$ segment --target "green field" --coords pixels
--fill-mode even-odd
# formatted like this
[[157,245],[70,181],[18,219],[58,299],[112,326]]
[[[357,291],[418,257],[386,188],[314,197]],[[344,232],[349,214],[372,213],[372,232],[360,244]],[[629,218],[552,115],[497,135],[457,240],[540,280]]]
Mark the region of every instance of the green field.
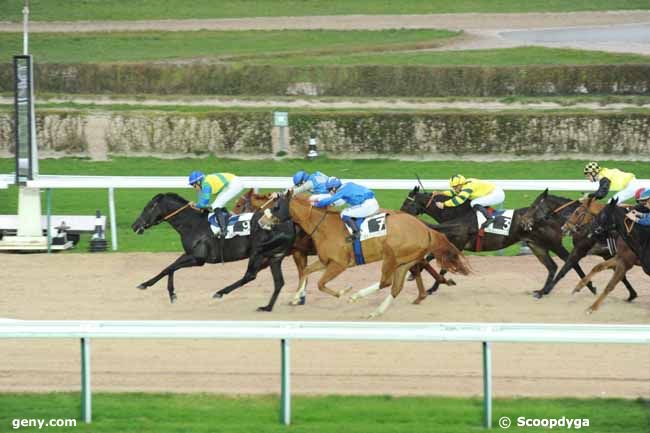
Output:
[[[180,32],[94,33],[65,34],[37,33],[30,35],[30,51],[38,62],[56,63],[135,62],[162,60],[210,58],[215,60],[223,57],[243,56],[250,57],[295,54],[306,55],[324,53],[342,53],[421,48],[440,45],[442,41],[460,33],[444,30],[402,30],[367,31],[295,30],[273,31],[233,31],[229,32],[207,31]],[[22,35],[18,33],[0,33],[0,58],[10,59],[12,55],[22,51]]]
[[[420,14],[443,13],[492,12],[558,12],[583,11],[650,9],[650,4],[645,0],[461,0],[456,1],[440,0],[409,0],[397,2],[369,0],[233,0],[226,2],[216,2],[209,0],[197,0],[190,2],[179,0],[140,0],[136,2],[128,0],[87,0],[76,2],[70,8],[67,0],[30,0],[30,18],[37,21],[117,20],[172,19],[195,19],[272,16],[342,15],[347,14]],[[20,21],[22,17],[23,0],[4,0],[0,9],[0,20]]]
[[[93,423],[89,425],[78,422],[76,427],[22,428],[19,432],[68,433],[72,432],[121,433],[215,433],[219,432],[238,433],[265,432],[324,433],[328,432],[381,433],[419,433],[434,432],[457,433],[486,432],[482,425],[482,400],[475,398],[410,397],[369,396],[365,397],[294,397],[292,425],[288,427],[279,424],[279,399],[274,396],[250,396],[232,397],[203,394],[143,394],[139,393],[117,394],[98,393],[93,395]],[[598,399],[496,399],[493,403],[494,432],[501,430],[496,424],[503,415],[511,418],[514,426],[505,431],[536,433],[549,430],[535,427],[520,428],[514,427],[519,416],[534,419],[550,418],[589,419],[589,427],[584,426],[579,430],[594,433],[647,433],[650,407],[646,400]],[[12,431],[12,419],[73,419],[79,417],[79,393],[13,394],[0,394],[0,430]],[[557,427],[553,431],[565,431],[566,427]]]
[[595,64],[613,64],[650,63],[650,56],[631,54],[618,54],[606,52],[568,49],[561,49],[529,46],[512,48],[481,50],[398,52],[382,53],[364,53],[341,55],[298,56],[248,59],[248,63],[287,65],[294,66],[321,65],[359,65],[375,64],[396,65],[428,65],[435,66],[470,65],[493,66],[536,65],[551,65],[568,64],[572,65]]
[[[339,160],[322,158],[316,161],[298,160],[228,160],[215,158],[170,160],[153,158],[117,157],[107,162],[92,162],[88,160],[71,158],[40,160],[41,174],[95,175],[186,176],[191,170],[200,169],[206,171],[227,171],[244,176],[290,176],[300,168],[310,171],[321,170],[327,174],[344,178],[379,178],[412,179],[416,186],[415,175],[431,179],[447,178],[456,173],[487,179],[577,179],[581,177],[584,161],[496,162],[483,163],[456,161],[411,162],[387,160]],[[117,189],[115,194],[116,198],[119,250],[124,252],[135,251],[181,251],[178,234],[166,225],[153,228],[141,236],[135,235],[130,227],[148,201],[161,190]],[[79,189],[71,190],[57,189],[53,191],[53,214],[68,214],[91,215],[99,208],[105,216],[108,212],[107,190]],[[601,165],[634,172],[638,178],[650,178],[650,166],[644,162],[623,162],[601,161]],[[15,214],[17,210],[17,191],[15,186],[5,190],[0,190],[0,214]],[[531,203],[539,191],[507,191],[506,207],[523,207]],[[376,191],[379,202],[385,208],[398,209],[406,196],[406,191]],[[14,171],[14,159],[0,159],[0,174]],[[189,188],[175,191],[191,200],[195,199],[193,191]],[[82,242],[75,251],[86,251],[88,239],[82,237]],[[557,194],[575,198],[580,196],[579,192],[566,192]],[[506,254],[517,254],[518,245],[506,250]],[[45,211],[45,197],[42,202]]]

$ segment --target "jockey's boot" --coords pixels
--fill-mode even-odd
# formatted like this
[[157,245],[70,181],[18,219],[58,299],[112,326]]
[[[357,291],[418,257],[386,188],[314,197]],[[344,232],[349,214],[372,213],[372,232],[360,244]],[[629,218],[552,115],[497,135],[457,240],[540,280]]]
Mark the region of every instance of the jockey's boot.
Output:
[[354,242],[356,240],[360,238],[359,228],[354,218],[347,216],[342,216],[342,219],[347,226],[352,230],[352,235],[347,237],[346,236],[346,241],[350,242]]
[[219,226],[220,230],[220,237],[225,237],[227,228],[228,218],[228,212],[226,208],[214,208],[214,212],[216,217],[216,220]]
[[472,209],[475,211],[481,212],[486,219],[486,221],[481,225],[480,229],[484,229],[490,225],[494,220],[494,217],[488,213],[488,211],[484,206],[477,204],[475,204]]

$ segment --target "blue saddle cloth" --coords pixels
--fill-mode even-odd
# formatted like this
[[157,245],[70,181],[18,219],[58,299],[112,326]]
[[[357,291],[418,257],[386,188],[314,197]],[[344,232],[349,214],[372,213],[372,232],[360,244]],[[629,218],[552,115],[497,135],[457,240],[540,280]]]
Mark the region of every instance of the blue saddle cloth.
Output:
[[[355,261],[357,265],[365,264],[365,260],[363,254],[360,238],[356,238],[353,242],[353,249],[355,256]],[[358,228],[360,229],[362,224],[365,218],[354,218]]]

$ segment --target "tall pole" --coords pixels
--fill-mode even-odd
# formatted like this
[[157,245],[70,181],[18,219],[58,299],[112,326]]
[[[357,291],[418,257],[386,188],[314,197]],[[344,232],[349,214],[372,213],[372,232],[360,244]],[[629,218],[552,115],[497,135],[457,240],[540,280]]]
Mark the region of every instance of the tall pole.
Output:
[[29,8],[29,0],[24,0],[23,17],[23,25],[24,29],[23,34],[23,54],[27,56],[29,52],[28,49],[28,30]]

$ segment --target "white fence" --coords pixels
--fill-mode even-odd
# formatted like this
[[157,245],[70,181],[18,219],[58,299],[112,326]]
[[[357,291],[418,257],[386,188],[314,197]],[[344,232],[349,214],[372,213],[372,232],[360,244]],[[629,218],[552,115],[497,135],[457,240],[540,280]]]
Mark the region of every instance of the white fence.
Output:
[[[27,187],[44,189],[69,188],[85,188],[108,189],[109,218],[111,231],[112,249],[117,250],[118,246],[114,190],[118,188],[135,188],[163,190],[173,188],[189,188],[186,176],[81,176],[51,175],[40,175],[37,179],[27,182]],[[552,191],[591,191],[596,189],[596,185],[585,180],[511,180],[490,180],[505,190],[536,191],[541,191],[547,188]],[[372,189],[381,190],[409,190],[418,185],[418,181],[414,179],[342,179],[343,182],[350,181],[364,185]],[[290,177],[262,177],[240,176],[245,188],[276,189],[284,189],[293,185]],[[439,190],[448,189],[448,179],[423,179],[422,183],[426,189]],[[0,175],[0,188],[5,184],[13,184],[15,175]],[[650,179],[640,179],[641,183],[650,186]]]
[[82,420],[89,423],[92,418],[90,370],[90,338],[156,338],[270,339],[280,340],[282,361],[281,374],[281,423],[290,424],[291,415],[290,360],[290,340],[375,340],[425,342],[439,341],[470,342],[481,342],[483,349],[483,382],[485,427],[492,428],[492,399],[491,342],[562,343],[605,343],[650,344],[650,325],[586,325],[550,324],[465,323],[312,322],[204,321],[19,321],[0,321],[0,338],[79,338],[81,342],[81,378]]

